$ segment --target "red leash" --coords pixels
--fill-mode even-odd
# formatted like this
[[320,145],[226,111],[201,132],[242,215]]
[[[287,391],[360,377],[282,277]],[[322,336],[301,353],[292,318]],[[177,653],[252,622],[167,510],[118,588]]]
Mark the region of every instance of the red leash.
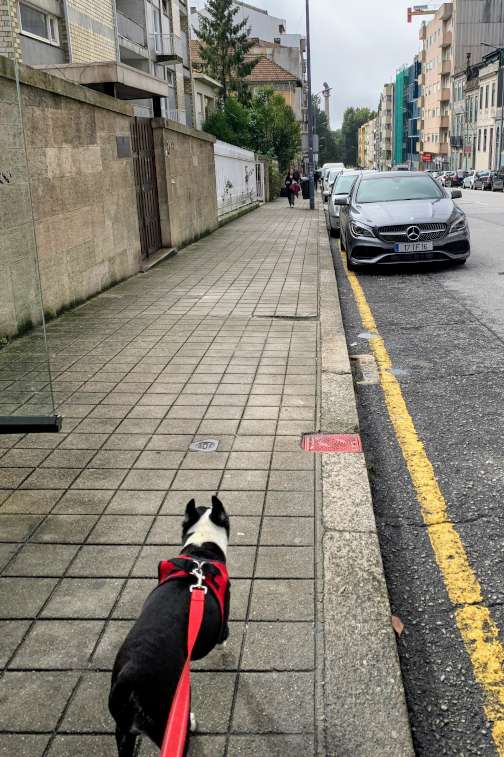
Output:
[[203,585],[204,576],[200,565],[190,573],[196,576],[198,582],[190,587],[191,596],[189,614],[187,650],[187,658],[182,671],[172,703],[161,749],[160,757],[182,757],[186,743],[188,722],[190,714],[190,663],[193,649],[197,639],[204,615],[205,598],[207,591],[207,587]]

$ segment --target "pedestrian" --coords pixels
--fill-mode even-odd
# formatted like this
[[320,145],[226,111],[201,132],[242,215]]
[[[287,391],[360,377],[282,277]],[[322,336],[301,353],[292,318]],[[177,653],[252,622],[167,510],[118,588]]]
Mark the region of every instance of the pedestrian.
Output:
[[318,189],[318,185],[320,174],[320,173],[318,170],[314,172],[314,185],[316,191]]
[[299,170],[296,168],[293,173],[293,180],[298,184],[299,184],[301,177]]
[[292,186],[294,184],[294,180],[290,170],[290,168],[287,175],[284,184],[286,188],[289,205],[290,207],[294,207],[294,192]]

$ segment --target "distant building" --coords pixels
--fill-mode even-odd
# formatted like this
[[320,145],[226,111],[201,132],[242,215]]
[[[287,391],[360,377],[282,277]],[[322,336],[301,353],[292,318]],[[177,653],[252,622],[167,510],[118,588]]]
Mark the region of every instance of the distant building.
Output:
[[116,97],[132,101],[138,115],[164,116],[189,125],[193,124],[193,93],[190,61],[188,12],[185,0],[94,0],[84,3],[79,0],[0,0],[0,15],[3,21],[0,37],[0,54]]
[[[280,37],[296,37],[299,35],[286,35],[286,20],[270,15],[267,10],[264,10],[244,2],[237,0],[235,4],[239,10],[235,16],[235,23],[239,24],[246,19],[250,31],[248,36],[253,37],[270,42],[274,42],[278,40],[279,44],[287,44]],[[190,7],[190,15],[191,25],[194,29],[199,30],[200,20],[201,16],[207,15],[205,10],[206,0],[197,0],[197,2]]]
[[374,118],[364,124],[359,128],[358,137],[358,165],[363,168],[368,169],[375,168],[375,148],[376,132],[377,118]]
[[475,167],[478,170],[499,168],[499,149],[501,137],[501,123],[496,123],[497,109],[498,105],[497,98],[500,63],[500,57],[497,53],[485,57],[485,61],[479,65],[479,98],[477,122],[477,137]]
[[418,168],[419,163],[418,144],[418,128],[417,124],[419,117],[418,103],[419,91],[419,78],[421,70],[420,56],[416,56],[412,64],[401,68],[397,73],[394,90],[393,129],[393,165],[407,164],[411,168]]
[[380,170],[390,170],[392,167],[392,137],[393,113],[394,83],[386,83],[380,95],[377,118],[375,148],[375,155],[376,167]]

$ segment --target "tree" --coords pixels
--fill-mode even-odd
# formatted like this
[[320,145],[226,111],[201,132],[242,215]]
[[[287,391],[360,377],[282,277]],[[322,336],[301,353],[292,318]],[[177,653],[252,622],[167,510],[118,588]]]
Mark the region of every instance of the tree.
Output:
[[229,96],[221,106],[212,112],[206,120],[203,126],[204,131],[214,135],[221,140],[242,147],[251,148],[250,110],[235,97]]
[[366,107],[355,108],[350,107],[345,110],[341,131],[342,149],[342,159],[346,166],[355,166],[358,161],[358,130],[362,125],[376,116],[375,112],[371,111]]
[[242,96],[246,96],[244,80],[251,72],[256,64],[257,59],[246,60],[246,56],[254,45],[254,41],[248,38],[251,29],[247,27],[248,18],[238,23],[234,23],[234,18],[239,9],[232,0],[208,0],[206,7],[207,15],[200,18],[200,30],[194,30],[202,45],[200,54],[203,62],[203,68],[206,73],[221,83],[223,102],[227,99],[231,91],[237,92]]

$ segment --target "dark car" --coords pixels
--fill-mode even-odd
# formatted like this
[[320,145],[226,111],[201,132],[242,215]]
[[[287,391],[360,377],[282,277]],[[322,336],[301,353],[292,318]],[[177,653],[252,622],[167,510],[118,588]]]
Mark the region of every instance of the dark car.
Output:
[[486,190],[490,191],[492,187],[492,172],[486,170],[478,172],[474,181],[473,189],[478,190]]
[[492,173],[491,182],[491,191],[504,191],[504,171],[500,170]]
[[350,270],[371,264],[397,264],[430,261],[464,263],[470,253],[470,237],[465,214],[452,200],[462,196],[459,189],[449,193],[427,174],[418,172],[377,172],[372,174],[364,174],[356,180],[349,196],[333,196],[333,203],[341,205],[340,218],[341,249],[347,253],[347,262]]
[[460,169],[457,169],[450,177],[450,182],[445,184],[445,186],[458,187],[462,187],[463,185],[464,178],[469,175],[469,171]]

